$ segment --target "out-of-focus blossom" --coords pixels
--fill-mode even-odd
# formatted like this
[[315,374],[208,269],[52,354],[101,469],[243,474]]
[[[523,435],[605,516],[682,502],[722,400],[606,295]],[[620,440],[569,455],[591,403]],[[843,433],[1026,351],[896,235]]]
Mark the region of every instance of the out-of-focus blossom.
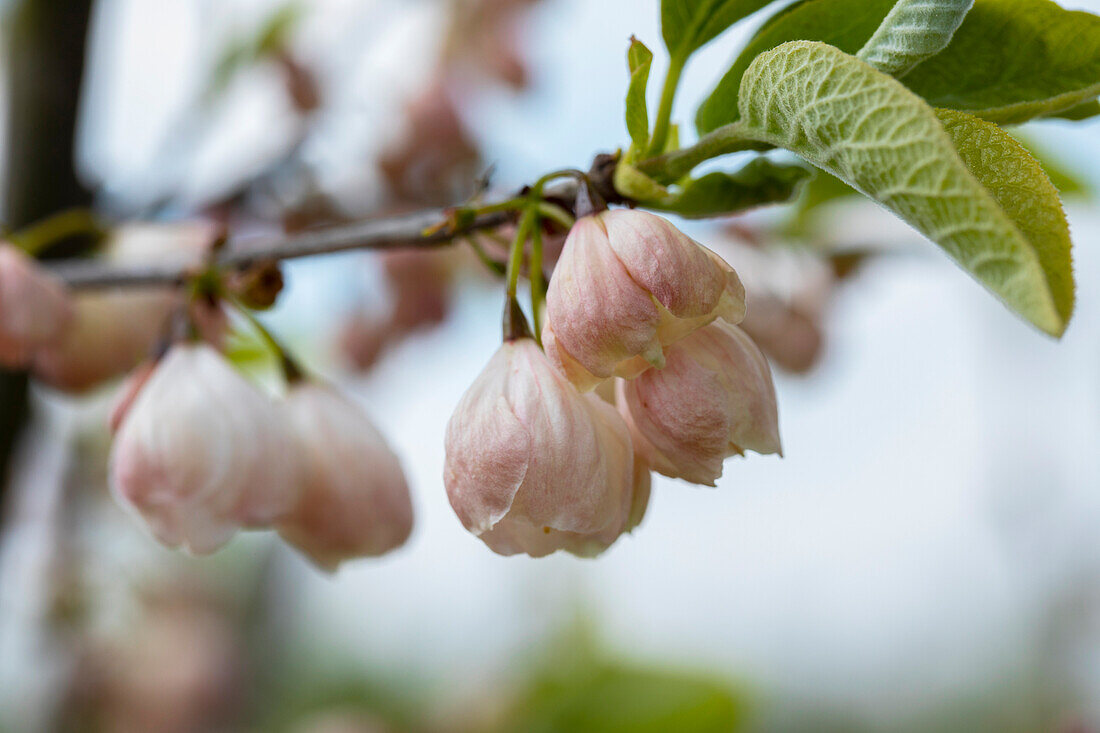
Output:
[[[75,318],[60,340],[35,354],[32,366],[33,373],[41,381],[66,391],[82,392],[125,373],[145,359],[165,333],[168,318],[183,302],[183,294],[176,288],[152,287],[134,290],[85,293],[74,296]],[[125,264],[161,264],[182,267],[199,266],[218,234],[218,228],[204,221],[173,224],[129,224],[118,228],[104,255],[108,261]],[[226,327],[224,315],[216,304],[195,303],[190,314],[205,337],[218,342]]]
[[[552,365],[533,340],[524,338],[505,343],[464,395],[446,429],[445,482],[449,499],[463,525],[499,554],[526,553],[539,558],[560,549],[582,556],[595,556],[607,548],[629,527],[632,516],[640,514],[635,501],[636,478],[630,434],[614,408],[593,395],[581,395]],[[649,487],[640,475],[636,484],[639,494]]]
[[380,159],[379,166],[394,198],[407,204],[450,204],[472,193],[472,183],[479,173],[480,155],[465,129],[443,80],[438,80],[410,102],[406,114],[405,133],[401,140]]
[[448,67],[456,67],[503,82],[516,89],[524,88],[528,82],[528,72],[522,56],[519,21],[521,14],[535,0],[458,0],[452,4],[453,10],[451,29],[443,48],[443,58]]
[[240,527],[266,527],[285,515],[295,505],[299,483],[297,446],[277,405],[248,382],[213,348],[204,344],[177,344],[168,351],[122,418],[110,455],[109,476],[112,489],[123,504],[136,510],[161,542],[172,547],[183,546],[197,555],[212,552],[228,541]]
[[749,337],[739,328],[718,319],[668,348],[665,368],[649,370],[632,381],[620,380],[617,385],[617,402],[621,413],[630,427],[636,450],[653,469],[663,474],[710,486],[721,475],[724,458],[750,450],[763,454],[781,452],[775,391],[767,361]]
[[0,364],[11,367],[25,366],[36,350],[57,341],[71,319],[72,309],[63,285],[43,270],[29,257],[11,244],[0,242]]
[[[93,647],[83,661],[83,705],[85,715],[92,715],[104,733],[191,733],[225,729],[243,701],[240,693],[243,680],[244,651],[233,627],[219,609],[200,599],[171,597],[153,600],[135,623],[127,626],[126,633]],[[84,729],[89,720],[76,721]]]
[[439,324],[445,318],[449,305],[451,270],[449,261],[444,257],[447,253],[406,250],[385,253],[382,258],[383,267],[391,292],[393,302],[391,320],[395,327],[402,330],[411,330],[422,326]]
[[358,313],[349,317],[343,324],[337,336],[339,349],[344,357],[354,369],[367,370],[374,366],[391,343],[393,328],[389,320],[381,317],[373,317]]
[[291,52],[284,47],[275,54],[274,60],[283,77],[286,92],[296,111],[304,115],[312,112],[319,108],[322,100],[320,88],[316,77],[312,70]]
[[825,338],[823,319],[838,279],[829,264],[818,255],[788,247],[763,248],[746,243],[739,239],[729,239],[719,249],[723,256],[736,267],[746,289],[747,313],[741,326],[779,368],[798,373],[806,372],[814,366],[820,357]]
[[719,317],[736,324],[745,314],[744,290],[736,273],[720,257],[690,239],[661,217],[641,211],[617,210],[579,219],[571,231],[549,285],[547,300],[547,322],[542,336],[548,354],[577,386],[585,390],[612,376],[633,377],[650,367],[664,365],[663,348]]
[[382,436],[360,408],[329,388],[309,383],[292,385],[285,401],[285,411],[300,448],[301,468],[301,490],[295,508],[279,522],[278,529],[283,538],[309,556],[317,566],[334,572],[342,561],[358,557],[381,555],[403,544],[412,530],[413,512],[406,480],[399,461]]

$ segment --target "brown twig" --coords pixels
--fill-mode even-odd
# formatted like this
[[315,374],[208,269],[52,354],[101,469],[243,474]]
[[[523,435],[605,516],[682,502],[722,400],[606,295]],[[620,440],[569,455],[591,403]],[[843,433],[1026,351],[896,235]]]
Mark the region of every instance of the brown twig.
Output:
[[[393,217],[370,219],[359,222],[305,231],[281,238],[250,238],[231,241],[216,258],[218,266],[244,268],[259,261],[274,261],[360,249],[380,250],[445,246],[456,238],[474,231],[493,228],[508,222],[512,214],[505,212],[483,215],[462,226],[438,228],[448,220],[448,209],[434,209]],[[129,265],[92,259],[58,260],[48,264],[49,271],[74,289],[88,289],[179,284],[188,276],[189,271],[177,265]]]

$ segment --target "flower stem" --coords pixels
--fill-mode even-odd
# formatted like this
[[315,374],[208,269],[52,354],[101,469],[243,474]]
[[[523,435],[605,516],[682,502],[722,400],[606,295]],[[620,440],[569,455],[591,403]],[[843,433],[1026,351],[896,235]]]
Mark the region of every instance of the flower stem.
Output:
[[507,296],[515,299],[518,289],[518,282],[522,265],[525,244],[534,224],[536,213],[535,207],[531,206],[526,209],[521,219],[514,239],[511,246],[507,269]]
[[529,275],[531,290],[532,317],[536,342],[541,346],[541,333],[542,313],[546,295],[546,285],[543,272],[543,240],[541,222],[536,218],[535,224],[532,230],[532,247],[529,265]]
[[567,211],[561,207],[545,201],[538,202],[538,212],[541,216],[556,222],[568,231],[575,223],[574,217]]
[[745,130],[738,121],[721,127],[702,137],[692,146],[653,157],[640,162],[637,166],[639,170],[660,183],[667,184],[675,181],[688,173],[701,163],[712,158],[736,152],[755,150],[760,151],[770,149],[771,146],[752,139],[745,134]]
[[673,103],[686,60],[678,54],[670,57],[669,67],[664,82],[656,120],[647,151],[648,155],[658,155],[663,151],[668,139]]
[[507,280],[506,303],[503,322],[503,337],[505,341],[514,340],[530,333],[517,299],[518,281],[522,267],[525,244],[535,224],[537,216],[537,204],[533,196],[522,216],[511,246],[507,268]]
[[239,301],[235,299],[230,301],[279,359],[282,372],[287,383],[292,384],[303,380],[307,377],[305,371],[282,344],[266,326],[245,306]]

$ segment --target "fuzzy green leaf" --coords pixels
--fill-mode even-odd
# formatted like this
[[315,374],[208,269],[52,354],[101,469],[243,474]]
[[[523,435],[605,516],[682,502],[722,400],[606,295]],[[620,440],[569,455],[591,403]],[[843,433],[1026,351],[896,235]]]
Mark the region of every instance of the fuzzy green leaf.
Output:
[[675,192],[658,201],[645,204],[653,208],[672,212],[687,218],[707,218],[732,215],[763,205],[789,202],[797,196],[803,183],[812,176],[812,171],[801,165],[778,164],[760,156],[734,173],[713,172],[696,179],[691,179],[680,185]]
[[794,40],[811,40],[826,43],[852,54],[856,53],[871,37],[894,5],[894,0],[801,0],[770,17],[751,39],[697,113],[696,124],[701,135],[738,119],[738,90],[744,73],[758,55],[783,43]]
[[940,109],[936,113],[953,142],[958,153],[971,172],[990,193],[1036,253],[1062,323],[1068,323],[1074,308],[1074,280],[1072,271],[1070,234],[1058,191],[1037,160],[1017,141],[996,125],[959,111]]
[[[1100,90],[1100,17],[1081,11],[1067,11],[1050,0],[977,0],[945,50],[915,66],[904,78],[904,84],[934,106],[962,110],[996,123],[1016,123],[1066,110],[1096,97]],[[802,0],[774,16],[762,26],[700,109],[695,123],[702,134],[737,119],[737,91],[745,71],[756,55],[790,40],[818,40],[853,54],[865,46],[893,5],[892,0]]]
[[876,31],[858,53],[857,57],[885,73],[900,78],[920,62],[940,52],[947,47],[975,0],[898,0]]
[[793,151],[887,207],[939,245],[968,272],[1022,316],[1047,333],[1058,336],[1065,330],[1072,308],[1073,289],[1068,240],[1056,191],[1031,157],[999,129],[951,112],[943,112],[949,131],[931,107],[896,80],[834,47],[814,42],[790,42],[759,56],[745,73],[740,92],[741,129],[747,136]]
[[635,150],[644,151],[648,145],[649,133],[649,121],[646,95],[653,54],[642,42],[632,37],[627,56],[631,77],[627,91],[625,116],[627,128]]
[[773,0],[662,0],[661,7],[662,35],[671,56],[682,62],[696,50],[719,35],[736,22],[769,4]]

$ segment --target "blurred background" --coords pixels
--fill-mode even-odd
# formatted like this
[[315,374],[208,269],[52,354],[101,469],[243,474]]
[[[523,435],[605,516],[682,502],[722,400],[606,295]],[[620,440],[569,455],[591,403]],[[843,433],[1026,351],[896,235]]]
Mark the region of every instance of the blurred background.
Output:
[[[402,458],[412,488],[417,524],[409,544],[387,557],[350,563],[326,576],[265,533],[246,533],[210,559],[163,550],[112,502],[104,482],[111,386],[88,389],[49,372],[0,378],[0,452],[6,472],[0,534],[0,731],[372,733],[382,731],[1100,731],[1100,249],[1100,121],[1083,122],[1041,121],[1017,130],[1064,194],[1076,248],[1078,310],[1063,340],[1054,343],[1013,316],[931,245],[870,204],[819,178],[798,204],[684,228],[739,269],[749,291],[749,329],[775,367],[785,457],[730,459],[716,490],[655,477],[653,501],[641,527],[598,559],[497,557],[463,529],[448,505],[441,478],[446,417],[498,345],[501,290],[463,243],[441,253],[335,255],[288,263],[280,303],[263,318],[316,371],[337,383],[367,409]],[[463,201],[491,170],[490,189],[508,192],[562,165],[581,167],[627,140],[621,112],[628,37],[660,45],[657,0],[172,0],[0,0],[4,223],[15,230],[66,207],[92,206],[103,222],[216,220],[243,238]],[[701,52],[688,70],[674,116],[685,123],[763,16],[758,14]],[[264,352],[242,336],[230,345],[236,363],[262,380],[270,371]],[[1062,5],[1100,13],[1100,0],[1066,0]]]

